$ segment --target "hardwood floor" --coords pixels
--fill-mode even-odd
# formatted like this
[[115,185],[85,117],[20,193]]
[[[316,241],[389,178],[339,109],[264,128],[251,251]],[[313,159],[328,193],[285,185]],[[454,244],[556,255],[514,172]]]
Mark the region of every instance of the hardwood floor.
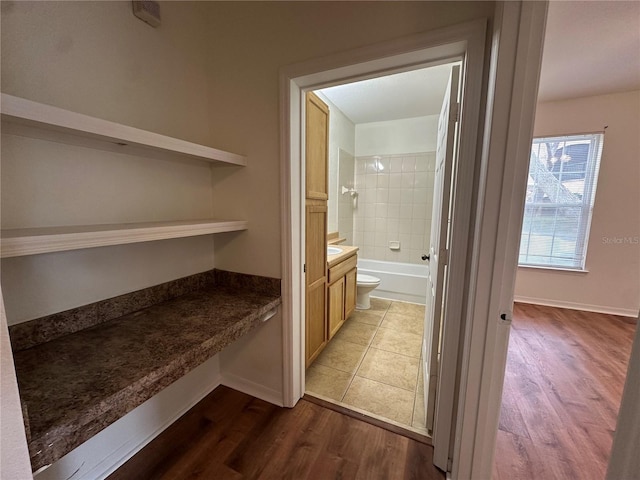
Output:
[[309,479],[398,479],[443,480],[445,475],[432,465],[432,447],[309,402],[303,399],[292,409],[281,408],[225,387],[219,387],[108,478],[112,480],[157,479],[294,479],[298,480]]
[[604,479],[624,385],[635,325],[625,317],[522,304],[516,304],[514,309],[494,466],[494,479],[506,480],[527,479]]

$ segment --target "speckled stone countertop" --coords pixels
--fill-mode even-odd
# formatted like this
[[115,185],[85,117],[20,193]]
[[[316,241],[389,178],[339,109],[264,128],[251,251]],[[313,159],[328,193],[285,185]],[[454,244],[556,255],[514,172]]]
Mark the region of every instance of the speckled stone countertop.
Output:
[[280,294],[256,287],[256,277],[215,272],[225,281],[204,288],[97,325],[15,353],[16,370],[22,399],[26,405],[31,439],[29,443],[33,471],[55,461],[127,413],[255,327],[281,303]]
[[329,269],[334,266],[352,256],[356,254],[359,249],[358,247],[353,246],[337,245],[338,248],[342,249],[342,252],[338,254],[332,255],[327,255],[327,265]]

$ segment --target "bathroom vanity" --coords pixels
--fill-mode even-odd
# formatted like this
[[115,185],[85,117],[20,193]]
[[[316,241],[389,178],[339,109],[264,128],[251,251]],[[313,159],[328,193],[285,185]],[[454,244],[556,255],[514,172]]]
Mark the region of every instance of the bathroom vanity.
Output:
[[[307,338],[306,367],[310,366],[355,309],[356,302],[357,262],[357,255],[358,247],[340,245],[339,247],[327,246],[327,257],[326,270],[327,286],[326,305],[317,306],[317,311],[324,310],[324,315],[313,316],[314,324],[307,323]],[[314,348],[308,348],[315,339]],[[321,343],[315,337],[321,338]]]
[[328,340],[330,340],[337,332],[354,310],[356,302],[356,273],[357,255],[358,247],[345,246],[335,247],[341,252],[327,256],[328,279],[327,322]]

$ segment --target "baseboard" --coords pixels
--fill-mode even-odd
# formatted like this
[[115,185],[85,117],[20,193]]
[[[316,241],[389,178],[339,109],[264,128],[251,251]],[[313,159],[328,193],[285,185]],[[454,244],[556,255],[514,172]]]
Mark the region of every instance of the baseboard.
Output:
[[156,430],[132,447],[126,445],[114,452],[102,462],[80,478],[90,480],[97,479],[105,479],[130,459],[187,412],[208,395],[216,388],[221,385],[220,376],[219,376],[200,390],[186,403],[179,410],[175,412],[159,426]]
[[638,318],[638,310],[627,309],[608,306],[604,306],[587,304],[564,301],[556,300],[543,299],[532,297],[520,296],[516,295],[514,298],[514,302],[539,305],[585,311],[597,313],[609,314],[630,317],[636,319]]
[[396,292],[376,289],[375,291],[375,295],[371,295],[372,298],[380,298],[388,300],[405,302],[418,304],[422,305],[426,304],[425,303],[426,292],[424,295],[416,295]]
[[221,384],[228,387],[260,399],[272,404],[282,407],[284,405],[282,392],[270,388],[230,373],[223,373],[222,375]]

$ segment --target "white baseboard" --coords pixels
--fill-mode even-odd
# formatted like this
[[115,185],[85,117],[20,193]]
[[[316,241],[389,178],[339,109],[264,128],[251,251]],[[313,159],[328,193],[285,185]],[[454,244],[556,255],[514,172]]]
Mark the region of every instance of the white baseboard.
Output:
[[252,396],[281,407],[284,405],[282,392],[272,389],[230,373],[223,373],[222,375],[221,384],[228,387]]
[[518,295],[514,296],[514,302],[540,305],[561,308],[608,314],[623,316],[638,319],[638,310],[620,308],[616,307],[595,305],[572,302],[567,301],[543,299],[533,297],[519,296]]

